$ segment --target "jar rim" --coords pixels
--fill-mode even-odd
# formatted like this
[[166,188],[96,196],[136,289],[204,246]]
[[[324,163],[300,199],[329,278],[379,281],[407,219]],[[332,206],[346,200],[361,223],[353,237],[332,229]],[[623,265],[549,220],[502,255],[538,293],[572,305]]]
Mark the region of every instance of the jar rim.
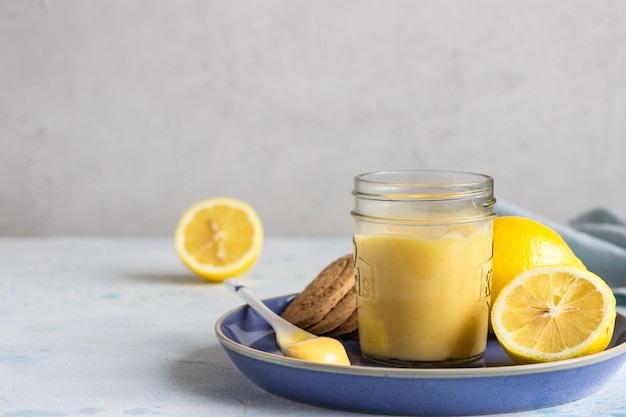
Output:
[[374,171],[361,174],[355,177],[353,195],[363,198],[382,199],[413,199],[422,200],[463,199],[470,196],[493,195],[493,178],[488,175],[473,172],[438,170],[388,170],[386,171]]

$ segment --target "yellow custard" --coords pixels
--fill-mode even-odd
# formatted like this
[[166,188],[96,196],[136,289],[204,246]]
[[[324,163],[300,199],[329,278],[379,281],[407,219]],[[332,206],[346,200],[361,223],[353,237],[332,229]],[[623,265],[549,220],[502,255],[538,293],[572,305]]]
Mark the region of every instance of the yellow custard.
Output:
[[282,348],[283,353],[287,356],[308,361],[330,364],[345,365],[351,365],[344,347],[338,340],[328,337],[317,337],[285,344]]
[[360,344],[363,355],[373,359],[377,357],[410,362],[437,362],[476,358],[484,352],[486,344],[490,295],[489,281],[491,272],[492,238],[490,227],[464,226],[459,229],[446,228],[438,232],[425,228],[429,232],[416,236],[375,234],[355,235],[355,270],[357,282],[357,298]]

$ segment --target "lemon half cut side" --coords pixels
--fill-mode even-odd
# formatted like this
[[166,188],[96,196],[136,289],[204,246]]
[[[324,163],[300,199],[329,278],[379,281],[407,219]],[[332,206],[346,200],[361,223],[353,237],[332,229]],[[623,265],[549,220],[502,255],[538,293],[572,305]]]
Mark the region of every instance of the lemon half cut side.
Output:
[[520,274],[504,287],[493,303],[491,315],[491,321],[495,335],[505,351],[516,363],[531,363],[552,361],[578,357],[602,351],[609,345],[613,334],[616,315],[616,301],[611,289],[600,277],[585,269],[555,266],[532,269]]
[[259,217],[253,208],[245,202],[229,197],[213,197],[195,203],[184,212],[177,226],[175,233],[175,249],[182,262],[192,271],[201,277],[210,281],[220,282],[229,277],[238,276],[251,268],[260,254],[263,241],[263,228]]

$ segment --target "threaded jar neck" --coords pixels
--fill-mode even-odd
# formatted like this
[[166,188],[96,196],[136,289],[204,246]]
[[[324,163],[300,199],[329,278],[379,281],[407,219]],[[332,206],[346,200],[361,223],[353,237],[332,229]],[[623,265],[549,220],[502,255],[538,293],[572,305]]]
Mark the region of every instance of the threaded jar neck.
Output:
[[356,202],[352,214],[355,218],[384,221],[415,222],[471,222],[495,215],[494,209],[495,199],[493,193],[493,178],[487,175],[466,172],[450,171],[406,170],[408,171],[384,171],[365,173],[355,177],[353,193]]

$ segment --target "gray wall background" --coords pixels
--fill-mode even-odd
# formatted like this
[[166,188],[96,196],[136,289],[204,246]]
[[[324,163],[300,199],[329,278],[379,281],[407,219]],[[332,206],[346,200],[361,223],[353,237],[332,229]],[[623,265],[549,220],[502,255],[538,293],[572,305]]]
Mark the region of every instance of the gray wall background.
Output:
[[595,206],[609,206],[626,212],[626,1],[535,1],[324,1],[224,1],[206,0],[0,1],[0,236],[100,235],[139,236],[170,236],[182,211],[194,201],[219,194],[245,199],[258,210],[269,236],[344,235],[351,234],[352,179],[357,173],[383,169],[448,169],[484,172],[496,178],[496,196],[561,221]]

